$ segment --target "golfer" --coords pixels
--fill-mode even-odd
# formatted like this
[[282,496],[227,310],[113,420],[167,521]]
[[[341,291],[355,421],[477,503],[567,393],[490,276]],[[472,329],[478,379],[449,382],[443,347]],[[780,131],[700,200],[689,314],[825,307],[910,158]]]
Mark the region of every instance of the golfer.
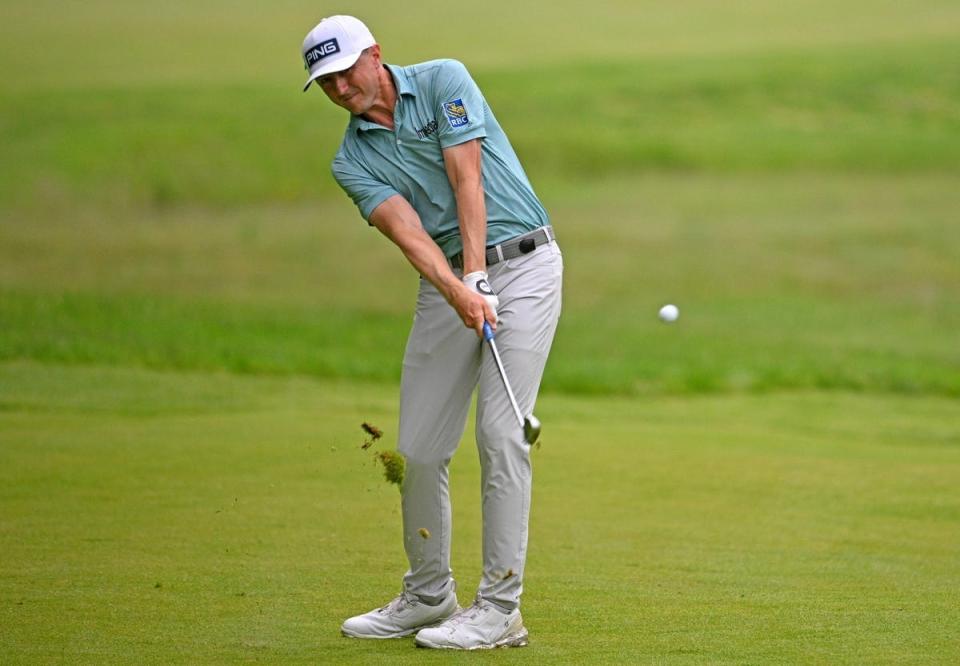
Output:
[[[497,344],[522,412],[531,414],[561,309],[562,258],[547,216],[499,123],[465,67],[455,60],[436,60],[404,67],[384,64],[380,48],[365,25],[353,16],[332,16],[320,22],[303,40],[303,56],[309,75],[304,91],[315,83],[333,103],[351,112],[347,128],[332,165],[333,176],[357,206],[362,217],[398,246],[421,277],[414,318],[403,361],[398,448],[407,463],[402,495],[404,545],[409,564],[401,594],[381,608],[345,620],[342,633],[356,638],[388,638],[416,634],[416,643],[424,647],[466,649],[527,645],[527,634],[519,610],[526,556],[531,490],[530,452],[482,332],[484,321],[495,327]],[[452,531],[447,469],[463,433],[473,390],[478,390],[476,433],[482,471],[483,571],[476,600],[464,610],[459,606],[449,557]]]

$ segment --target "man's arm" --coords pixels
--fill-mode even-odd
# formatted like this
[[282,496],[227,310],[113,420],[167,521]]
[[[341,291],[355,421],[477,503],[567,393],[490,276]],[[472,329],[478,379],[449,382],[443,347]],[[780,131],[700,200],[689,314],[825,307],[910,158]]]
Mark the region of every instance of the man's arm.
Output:
[[486,271],[485,257],[487,225],[481,166],[481,139],[474,139],[443,149],[443,156],[448,179],[454,192],[457,204],[459,224],[463,246],[463,271],[465,275],[478,271]]
[[493,314],[483,295],[465,286],[453,272],[439,247],[425,231],[418,215],[411,205],[401,195],[394,195],[383,202],[370,214],[369,222],[398,246],[415,269],[425,278],[432,283],[456,311],[466,326],[475,330],[482,337],[482,327],[485,320],[495,326]]

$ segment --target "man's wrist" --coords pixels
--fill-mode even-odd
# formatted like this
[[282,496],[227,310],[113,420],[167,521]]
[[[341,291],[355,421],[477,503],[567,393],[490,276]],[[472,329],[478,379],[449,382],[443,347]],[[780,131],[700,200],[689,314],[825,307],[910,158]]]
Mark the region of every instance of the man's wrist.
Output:
[[464,284],[472,288],[475,284],[477,280],[481,279],[488,280],[488,275],[485,270],[475,270],[469,271],[465,270],[462,280]]

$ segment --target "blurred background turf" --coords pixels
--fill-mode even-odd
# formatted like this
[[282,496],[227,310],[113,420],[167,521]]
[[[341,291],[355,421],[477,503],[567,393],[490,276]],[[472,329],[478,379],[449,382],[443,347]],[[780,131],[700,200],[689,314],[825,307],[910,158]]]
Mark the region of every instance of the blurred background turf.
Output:
[[[524,616],[533,636],[530,648],[487,657],[540,663],[957,663],[960,344],[960,5],[954,0],[629,1],[448,3],[374,2],[362,12],[392,63],[456,56],[468,65],[509,134],[557,229],[566,262],[564,312],[536,411],[545,423],[544,447],[538,450]],[[395,446],[397,378],[418,280],[396,248],[365,224],[328,174],[346,119],[316,91],[302,95],[301,39],[322,16],[351,8],[300,2],[139,2],[5,1],[0,42],[0,662],[308,663],[447,662],[449,656],[412,651],[408,640],[372,645],[339,637],[341,619],[389,598],[402,571],[397,494],[360,448],[362,420],[384,427],[384,449]],[[480,567],[479,462],[468,452],[451,465],[455,515],[453,559],[465,602]],[[680,305],[680,322],[665,327],[655,315],[665,301]]]
[[[960,7],[952,2],[804,2],[746,4],[633,2],[522,4],[379,3],[363,14],[394,63],[453,56],[466,62],[510,135],[556,226],[566,258],[565,312],[544,385],[547,391],[633,394],[826,388],[960,395],[960,233],[955,216],[960,207]],[[398,252],[364,224],[328,173],[346,119],[316,91],[301,94],[300,40],[324,10],[300,2],[16,3],[7,4],[0,45],[5,80],[0,102],[0,358],[396,380],[416,283]],[[667,328],[654,319],[659,305],[670,300],[681,306],[680,324]]]

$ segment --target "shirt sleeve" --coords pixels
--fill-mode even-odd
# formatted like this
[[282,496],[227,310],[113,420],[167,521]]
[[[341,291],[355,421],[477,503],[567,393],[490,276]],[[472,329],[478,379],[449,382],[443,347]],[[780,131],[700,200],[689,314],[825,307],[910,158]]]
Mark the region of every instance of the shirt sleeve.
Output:
[[486,103],[481,92],[463,64],[454,60],[447,60],[437,71],[434,88],[436,109],[439,126],[438,134],[441,148],[445,148],[463,143],[472,139],[486,137],[485,119],[486,115]]
[[377,207],[387,199],[399,193],[393,187],[377,179],[366,169],[340,152],[335,158],[332,164],[333,175],[340,186],[349,196],[358,208],[362,217],[369,222],[370,216]]

